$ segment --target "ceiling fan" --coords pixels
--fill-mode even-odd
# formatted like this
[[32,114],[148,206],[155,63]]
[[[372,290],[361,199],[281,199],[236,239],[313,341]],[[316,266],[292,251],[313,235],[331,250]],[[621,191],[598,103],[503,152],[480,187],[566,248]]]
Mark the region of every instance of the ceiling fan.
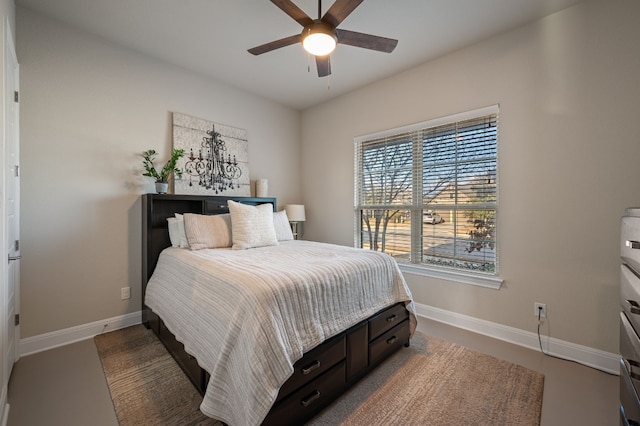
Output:
[[336,28],[357,7],[365,0],[336,0],[326,13],[322,16],[321,0],[318,0],[318,19],[312,19],[290,0],[271,0],[274,4],[304,27],[301,33],[274,41],[249,49],[248,52],[254,55],[258,55],[300,42],[309,53],[315,56],[318,74],[319,78],[331,75],[330,54],[335,48],[337,43],[389,53],[393,51],[397,44],[398,40]]

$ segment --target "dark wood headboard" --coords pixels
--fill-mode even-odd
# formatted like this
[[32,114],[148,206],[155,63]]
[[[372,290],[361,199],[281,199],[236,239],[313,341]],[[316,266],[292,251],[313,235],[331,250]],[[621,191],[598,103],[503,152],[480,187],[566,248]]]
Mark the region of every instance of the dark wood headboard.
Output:
[[174,213],[193,213],[209,215],[223,214],[229,212],[227,201],[231,200],[251,205],[271,203],[276,212],[276,198],[264,198],[229,196],[207,196],[163,194],[144,194],[142,199],[142,320],[144,324],[148,323],[150,311],[144,303],[147,283],[154,270],[161,252],[171,245],[168,232],[168,225],[167,218],[174,217]]

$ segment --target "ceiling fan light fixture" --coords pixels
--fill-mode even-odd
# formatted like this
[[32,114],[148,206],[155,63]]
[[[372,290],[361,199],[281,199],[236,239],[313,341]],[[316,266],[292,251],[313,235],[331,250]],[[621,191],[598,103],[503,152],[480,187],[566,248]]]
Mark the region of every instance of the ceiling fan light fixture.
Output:
[[334,51],[337,43],[337,37],[335,33],[335,29],[329,25],[323,22],[315,22],[309,25],[303,30],[302,37],[302,45],[306,51],[315,56],[325,56]]
[[399,40],[337,28],[364,0],[336,0],[322,16],[322,1],[318,0],[318,19],[312,19],[291,0],[271,0],[277,7],[303,27],[302,32],[248,49],[249,54],[260,55],[284,47],[300,43],[309,55],[314,55],[318,73],[318,77],[328,77],[331,73],[330,55],[338,43],[381,52],[392,53]]

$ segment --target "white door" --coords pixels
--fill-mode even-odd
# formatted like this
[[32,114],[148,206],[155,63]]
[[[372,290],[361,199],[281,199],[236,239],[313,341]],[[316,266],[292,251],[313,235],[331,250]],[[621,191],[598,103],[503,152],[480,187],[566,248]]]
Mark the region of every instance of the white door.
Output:
[[19,157],[19,68],[12,36],[8,24],[5,24],[5,43],[4,52],[5,74],[5,102],[4,165],[5,243],[7,256],[6,281],[6,319],[5,374],[4,379],[7,384],[12,368],[19,356],[19,350],[20,330],[19,326],[20,264],[20,250],[19,246],[20,234],[20,196]]

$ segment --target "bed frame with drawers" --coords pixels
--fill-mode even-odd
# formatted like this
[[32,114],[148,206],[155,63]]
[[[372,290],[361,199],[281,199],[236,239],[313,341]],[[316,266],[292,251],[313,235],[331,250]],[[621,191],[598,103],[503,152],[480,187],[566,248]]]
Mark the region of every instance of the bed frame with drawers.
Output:
[[[388,357],[403,346],[409,346],[409,314],[402,302],[386,308],[367,319],[334,336],[308,352],[294,364],[294,373],[282,386],[275,402],[262,425],[290,425],[301,424],[315,415]],[[142,301],[143,325],[152,329],[200,393],[204,394],[209,378],[208,372],[199,367],[196,359],[186,353],[183,346],[165,326],[162,320],[143,303],[147,283],[152,274],[161,251],[170,245],[166,219],[177,213],[217,214],[228,213],[227,201],[232,200],[252,205],[272,203],[276,210],[276,199],[268,198],[144,194],[142,198],[143,217],[142,268]]]

